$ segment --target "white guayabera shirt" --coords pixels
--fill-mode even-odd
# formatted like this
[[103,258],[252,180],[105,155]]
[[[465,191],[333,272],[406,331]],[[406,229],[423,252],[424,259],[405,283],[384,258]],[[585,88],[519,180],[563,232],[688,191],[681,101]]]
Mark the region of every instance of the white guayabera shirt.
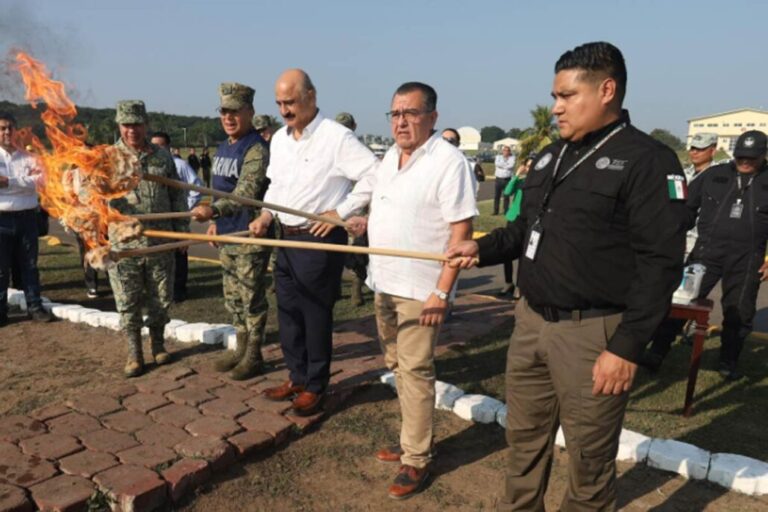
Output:
[[[325,118],[319,111],[312,122],[305,127],[300,138],[295,140],[291,131],[284,127],[277,131],[272,138],[270,148],[270,162],[266,173],[270,183],[263,201],[317,214],[336,209],[341,218],[346,218],[354,211],[364,205],[346,198],[354,182],[360,180],[375,167],[378,161],[371,151],[356,138],[353,132],[335,121]],[[303,217],[280,212],[281,222],[288,226],[304,226],[309,222]]]
[[0,176],[9,177],[8,187],[0,188],[0,211],[18,211],[32,209],[38,207],[38,199],[36,189],[36,183],[40,176],[31,174],[39,168],[39,163],[34,156],[24,151],[18,150],[11,153],[0,147]]
[[[395,145],[386,153],[377,170],[356,186],[350,197],[370,197],[370,213],[368,228],[370,246],[436,253],[442,253],[446,250],[450,235],[450,224],[472,218],[478,214],[476,203],[472,170],[466,159],[459,150],[435,134],[424,144],[413,152],[406,165],[398,170],[401,150]],[[367,284],[373,291],[421,301],[425,301],[434,290],[441,272],[441,262],[395,257],[371,255]]]

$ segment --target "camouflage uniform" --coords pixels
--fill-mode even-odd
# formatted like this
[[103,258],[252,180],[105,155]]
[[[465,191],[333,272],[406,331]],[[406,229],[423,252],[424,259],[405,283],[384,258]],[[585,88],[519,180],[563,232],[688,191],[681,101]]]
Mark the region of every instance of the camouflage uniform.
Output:
[[[262,364],[261,345],[265,334],[268,306],[266,298],[265,278],[271,251],[269,247],[241,244],[222,244],[219,248],[219,255],[223,270],[223,291],[226,310],[232,315],[232,322],[237,332],[237,351],[233,354],[227,354],[215,365],[219,371],[233,370],[231,376],[235,379],[243,379],[252,376],[259,371]],[[261,201],[269,183],[266,174],[269,158],[269,149],[259,136],[258,141],[250,147],[244,155],[233,194]],[[249,87],[232,83],[220,85],[221,107],[237,109],[252,103],[254,91]],[[248,224],[260,215],[260,209],[250,208],[229,199],[217,199],[211,206],[215,219],[245,215]],[[215,181],[223,172],[222,146],[230,143],[224,142],[216,152],[212,172]]]
[[[129,360],[136,360],[143,366],[140,343],[136,354],[136,338],[140,339],[141,328],[145,325],[149,327],[153,345],[153,355],[163,351],[162,344],[164,329],[169,320],[167,312],[172,300],[174,269],[173,253],[165,252],[139,257],[124,258],[108,271],[122,330],[129,338]],[[110,201],[110,207],[126,215],[180,211],[187,211],[186,192],[156,183],[142,180],[136,188],[125,196]],[[138,152],[127,146],[121,139],[114,146],[138,156],[142,172],[178,180],[176,168],[169,153],[155,145],[147,142],[144,150]],[[117,122],[123,124],[147,122],[143,102],[125,101],[118,103]],[[161,221],[143,222],[145,229],[167,230],[189,232],[189,222],[185,218]],[[113,244],[115,250],[133,249],[163,243],[161,239],[142,237],[133,241]],[[146,310],[147,316],[146,323],[142,317],[142,308]]]

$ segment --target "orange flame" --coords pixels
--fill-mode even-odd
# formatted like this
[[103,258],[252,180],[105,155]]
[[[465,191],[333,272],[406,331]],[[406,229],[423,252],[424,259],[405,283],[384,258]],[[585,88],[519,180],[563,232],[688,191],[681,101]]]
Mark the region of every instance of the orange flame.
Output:
[[23,52],[16,54],[15,67],[19,72],[26,88],[25,98],[36,109],[38,102],[44,102],[46,109],[41,116],[51,148],[47,148],[29,129],[19,130],[19,142],[21,147],[30,147],[39,158],[42,176],[38,183],[38,190],[42,206],[65,226],[78,234],[83,240],[88,249],[102,248],[108,251],[107,231],[110,223],[129,219],[107,205],[110,200],[124,195],[136,186],[139,174],[137,160],[125,152],[119,151],[114,146],[102,145],[92,147],[86,146],[87,130],[83,125],[73,122],[78,110],[67,95],[63,83],[52,79],[44,64]]

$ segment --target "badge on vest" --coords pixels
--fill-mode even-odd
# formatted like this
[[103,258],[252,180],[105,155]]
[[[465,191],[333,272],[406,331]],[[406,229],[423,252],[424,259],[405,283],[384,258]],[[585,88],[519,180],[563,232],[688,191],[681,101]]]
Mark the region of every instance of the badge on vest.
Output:
[[669,174],[667,177],[668,192],[671,200],[678,200],[682,201],[686,200],[688,195],[687,190],[687,184],[684,176],[679,175]]

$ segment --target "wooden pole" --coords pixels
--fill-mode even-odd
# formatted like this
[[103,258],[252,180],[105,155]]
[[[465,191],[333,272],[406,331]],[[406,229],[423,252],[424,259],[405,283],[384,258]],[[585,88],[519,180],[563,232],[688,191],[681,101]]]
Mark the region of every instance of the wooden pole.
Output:
[[446,262],[450,261],[442,254],[382,248],[378,248],[331,244],[258,238],[247,238],[229,235],[222,235],[216,236],[203,234],[174,232],[154,230],[145,230],[142,235],[154,238],[165,238],[183,240],[195,240],[222,243],[248,244],[275,247],[316,250],[347,253],[379,255]]
[[141,178],[168,186],[187,190],[191,190],[216,197],[229,199],[240,203],[244,205],[259,208],[265,208],[302,217],[319,222],[329,223],[341,227],[346,228],[346,223],[338,219],[315,214],[283,206],[243,197],[227,192],[219,191],[211,188],[203,187],[160,176],[149,174],[143,174]]
[[158,213],[138,214],[130,215],[130,217],[134,218],[139,221],[153,221],[166,220],[186,218],[192,218],[192,212],[164,212],[162,213]]
[[[153,246],[119,251],[110,251],[110,258],[115,261],[128,257],[144,256],[145,255],[169,251],[204,243],[206,242],[202,240],[185,240],[183,241],[161,244]],[[228,236],[249,236],[249,231],[233,232]]]

